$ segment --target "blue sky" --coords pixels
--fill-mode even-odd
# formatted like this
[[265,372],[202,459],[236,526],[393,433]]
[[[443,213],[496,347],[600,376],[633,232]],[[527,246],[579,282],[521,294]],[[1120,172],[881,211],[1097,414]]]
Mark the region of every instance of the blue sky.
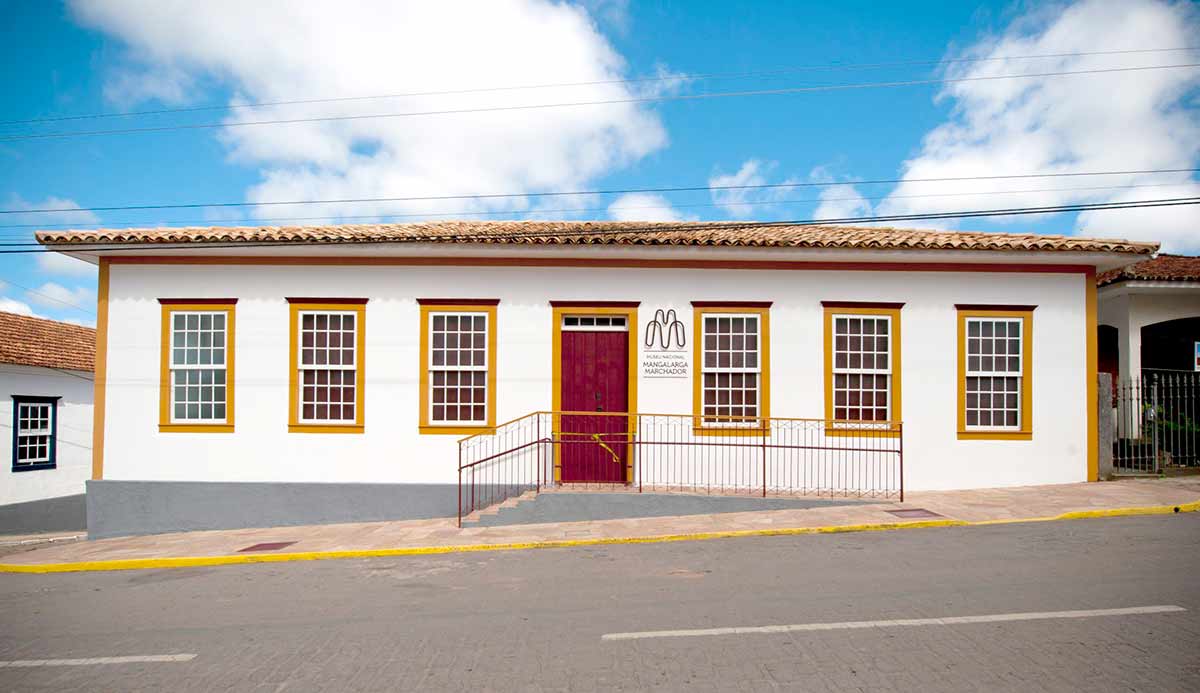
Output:
[[[929,184],[912,178],[1193,168],[1200,164],[1199,68],[1191,67],[1056,77],[1029,76],[1056,72],[1200,63],[1200,50],[1077,56],[1086,52],[1189,46],[1200,33],[1195,4],[1156,1],[1051,3],[586,2],[575,5],[528,0],[481,3],[207,3],[9,0],[0,30],[0,68],[7,94],[0,120],[478,88],[593,82],[602,84],[0,125],[0,210],[193,203],[774,183],[819,184],[747,193],[710,190],[664,195],[591,196],[446,202],[2,215],[4,242],[25,240],[32,224],[124,226],[249,223],[321,215],[346,221],[436,219],[467,212],[471,218],[802,219],[1194,196],[1200,192],[1194,173]],[[1200,252],[1200,211],[1181,208],[908,224],[913,226],[1114,236],[1163,241],[1167,250]],[[555,103],[940,78],[959,80],[939,84],[457,115],[219,128],[50,139],[2,139],[39,133]],[[50,256],[0,256],[0,309],[86,322],[94,320],[94,271]],[[777,71],[774,75],[713,78],[698,75]],[[901,184],[863,184],[872,179],[906,179]],[[911,62],[971,58],[938,66]]]

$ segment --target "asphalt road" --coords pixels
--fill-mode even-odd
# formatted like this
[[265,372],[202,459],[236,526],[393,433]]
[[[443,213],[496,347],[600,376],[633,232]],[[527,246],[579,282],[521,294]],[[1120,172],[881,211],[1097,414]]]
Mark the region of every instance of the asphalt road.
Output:
[[[661,544],[108,573],[0,576],[0,690],[695,690],[1005,690],[1200,691],[1200,514],[835,535],[751,538]],[[1013,613],[1105,610],[1131,607],[1182,607],[1161,613],[1012,617]],[[649,635],[644,632],[796,624],[791,631]],[[47,664],[38,660],[183,655],[171,661]],[[972,622],[895,624],[894,619],[935,619],[979,615]],[[629,639],[604,639],[619,633],[643,634]],[[845,624],[856,621],[881,621],[866,628]]]

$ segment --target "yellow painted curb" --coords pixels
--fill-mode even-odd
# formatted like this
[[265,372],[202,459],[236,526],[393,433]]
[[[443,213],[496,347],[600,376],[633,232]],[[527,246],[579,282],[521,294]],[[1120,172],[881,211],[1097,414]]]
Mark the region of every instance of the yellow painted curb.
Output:
[[40,564],[0,564],[0,573],[50,573],[155,569],[356,558],[365,558],[558,548],[627,544],[642,544],[747,537],[842,533],[942,527],[960,527],[1093,518],[1169,514],[1200,511],[1200,501],[1180,505],[1137,507],[1068,512],[1056,516],[976,521],[971,522],[953,519],[814,527],[738,530],[651,536],[565,540],[493,544],[458,545],[383,549],[302,552],[279,554],[233,555],[129,559]]

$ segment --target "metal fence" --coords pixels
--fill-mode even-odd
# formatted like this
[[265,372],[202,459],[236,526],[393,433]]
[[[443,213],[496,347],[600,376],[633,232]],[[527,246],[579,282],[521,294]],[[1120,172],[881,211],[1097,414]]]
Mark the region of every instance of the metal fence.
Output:
[[722,417],[696,417],[692,415],[578,412],[536,412],[498,426],[495,431],[459,440],[459,522],[470,513],[549,485],[568,485],[579,488],[616,488],[643,491],[721,494],[849,496],[903,499],[903,437],[901,422],[833,422],[815,419]]
[[1140,379],[1119,382],[1113,389],[1113,410],[1115,421],[1113,464],[1115,473],[1156,474],[1180,467],[1194,467],[1200,465],[1200,372],[1144,370]]

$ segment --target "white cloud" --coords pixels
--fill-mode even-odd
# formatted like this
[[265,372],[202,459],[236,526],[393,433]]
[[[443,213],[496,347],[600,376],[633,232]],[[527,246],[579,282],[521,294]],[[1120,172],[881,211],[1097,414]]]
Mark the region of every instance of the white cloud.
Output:
[[[52,320],[58,320],[68,323],[91,327],[95,327],[95,322],[94,318],[55,318],[39,313],[28,303],[7,297],[0,296],[0,312],[6,312],[20,315]],[[58,305],[53,307],[60,310],[65,307]]]
[[[710,193],[713,201],[732,218],[750,218],[757,215],[772,202],[784,199],[794,192],[786,187],[765,188],[745,187],[740,188],[736,186],[760,186],[770,184],[766,176],[778,165],[774,162],[766,162],[756,159],[747,159],[736,173],[730,174],[717,173],[709,178]],[[782,184],[797,182],[797,179],[790,177],[778,182]],[[733,189],[719,189],[733,185]]]
[[683,215],[671,205],[669,201],[661,195],[644,193],[628,193],[617,197],[608,209],[609,215],[612,219],[620,221],[680,221],[691,218]]
[[833,219],[871,216],[871,205],[852,184],[834,184],[823,188],[819,196],[820,203],[812,216],[816,219]]
[[[10,215],[7,220],[13,223],[55,225],[64,224],[85,226],[98,223],[99,219],[93,212],[80,210],[50,213],[35,213],[31,212]],[[34,256],[40,269],[50,274],[84,277],[93,277],[97,274],[95,266],[85,262],[56,253],[41,253]],[[45,209],[79,209],[80,205],[72,199],[49,196],[40,201],[29,201],[16,194],[8,196],[7,208],[18,210]]]
[[[951,117],[926,135],[918,154],[903,165],[905,178],[980,176],[1015,173],[1193,168],[1200,157],[1200,118],[1184,101],[1200,83],[1198,67],[1133,72],[949,83],[938,97],[953,104]],[[961,55],[980,58],[1023,55],[1128,50],[1192,45],[1200,30],[1196,9],[1188,4],[1145,0],[1118,2],[1087,0],[1068,6],[1035,11],[1014,21],[1003,35],[982,39]],[[1144,175],[984,182],[901,183],[877,209],[880,214],[925,213],[980,208],[1034,206],[1182,196],[1197,185],[1183,172],[1175,175]],[[1163,240],[1168,248],[1200,251],[1200,213],[1195,206],[1120,212],[1097,212],[1079,216],[1079,231]],[[1024,74],[1194,62],[1189,54],[1160,53],[958,63],[946,73],[951,78]],[[1151,187],[1129,190],[1062,190],[1067,188],[1169,183],[1178,187]],[[929,192],[970,194],[938,197],[904,197]],[[1028,218],[1012,218],[1011,223],[1028,223]],[[1016,190],[1021,193],[975,195]],[[1052,191],[1029,192],[1039,188],[1060,188]]]
[[78,277],[97,277],[97,266],[87,262],[59,253],[43,253],[36,255],[37,262],[40,269],[48,274]]
[[73,306],[88,309],[95,304],[96,298],[94,290],[87,287],[69,288],[53,282],[46,282],[36,289],[26,292],[26,296],[31,303],[47,308],[59,310]]
[[[595,84],[627,77],[627,66],[584,9],[547,0],[499,0],[485,2],[361,3],[232,2],[77,0],[72,4],[78,20],[125,41],[132,67],[115,76],[127,95],[141,78],[144,94],[167,98],[192,84],[218,81],[234,91],[233,103],[258,103],[313,97],[347,97],[520,85],[592,82],[581,86],[436,95],[238,109],[227,115],[226,122],[499,107],[549,103],[627,99],[640,93],[621,83]],[[608,105],[224,128],[219,132],[232,160],[260,168],[262,180],[246,192],[251,201],[439,195],[578,189],[589,181],[637,161],[668,143],[660,117],[643,104],[616,103]],[[490,200],[270,207],[263,217],[527,210],[528,200],[498,197]],[[674,80],[657,88],[675,88]]]
[[[1078,226],[1082,234],[1091,236],[1135,238],[1161,241],[1163,252],[1200,254],[1200,213],[1195,206],[1150,208],[1083,212],[1079,217]],[[1172,188],[1165,194],[1155,197],[1200,197],[1200,183],[1191,183]],[[1129,201],[1142,198],[1144,193],[1128,192],[1116,197],[1110,201]]]
[[36,314],[30,305],[20,301],[6,297],[0,297],[0,312],[5,312],[28,316],[36,316]]
[[75,224],[82,226],[99,223],[99,218],[92,212],[80,209],[80,205],[75,200],[51,195],[39,201],[30,201],[15,193],[9,195],[6,207],[13,210],[58,209],[67,211],[51,212],[35,212],[27,211],[5,216],[8,222],[26,224],[66,225]]

